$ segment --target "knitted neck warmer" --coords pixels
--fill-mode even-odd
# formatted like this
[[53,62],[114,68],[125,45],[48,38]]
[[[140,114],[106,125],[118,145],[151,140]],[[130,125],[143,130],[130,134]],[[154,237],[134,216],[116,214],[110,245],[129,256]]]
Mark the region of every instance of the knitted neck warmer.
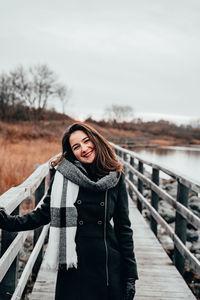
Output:
[[43,265],[48,268],[57,270],[61,266],[67,269],[73,267],[77,267],[77,259],[75,239],[77,226],[77,211],[74,205],[78,196],[79,187],[81,187],[95,191],[105,191],[117,185],[119,178],[117,176],[117,172],[112,172],[95,182],[89,179],[79,168],[85,168],[78,162],[72,163],[65,159],[64,159],[57,168],[54,179],[51,195],[51,220],[48,246],[46,252]]
[[63,160],[60,164],[57,169],[63,176],[79,186],[96,191],[104,191],[113,187],[116,186],[119,180],[118,173],[115,171],[110,172],[109,174],[103,177],[96,182],[93,181],[88,178],[79,168],[84,168],[81,164],[81,163],[76,161],[74,164],[69,161],[65,159],[63,159]]

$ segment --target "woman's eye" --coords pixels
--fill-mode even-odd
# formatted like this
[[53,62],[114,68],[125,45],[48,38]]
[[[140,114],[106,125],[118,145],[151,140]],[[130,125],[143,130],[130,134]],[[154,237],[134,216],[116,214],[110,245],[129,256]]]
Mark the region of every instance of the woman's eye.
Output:
[[89,142],[89,139],[88,139],[84,141],[86,142],[85,143]]
[[79,146],[75,146],[73,149],[73,150],[77,150]]

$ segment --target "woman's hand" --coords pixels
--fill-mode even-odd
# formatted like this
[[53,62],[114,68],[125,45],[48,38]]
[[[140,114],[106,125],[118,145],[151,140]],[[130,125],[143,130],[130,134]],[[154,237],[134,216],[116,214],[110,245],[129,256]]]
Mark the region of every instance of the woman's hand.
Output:
[[124,300],[133,300],[135,295],[135,278],[128,278],[125,284],[125,295]]
[[53,159],[50,160],[50,165],[51,167],[55,167],[57,165],[62,161],[63,157],[62,155],[58,155],[58,156],[53,158]]

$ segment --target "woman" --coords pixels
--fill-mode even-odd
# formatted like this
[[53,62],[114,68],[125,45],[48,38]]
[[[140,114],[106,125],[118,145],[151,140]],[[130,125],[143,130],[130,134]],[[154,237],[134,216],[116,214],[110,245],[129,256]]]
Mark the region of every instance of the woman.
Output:
[[132,232],[128,215],[128,199],[121,165],[108,141],[92,127],[84,123],[74,123],[64,135],[62,142],[62,157],[52,163],[55,168],[53,169],[54,175],[47,194],[41,206],[32,212],[22,216],[8,216],[4,210],[0,210],[0,227],[9,231],[19,231],[33,229],[50,222],[50,230],[49,241],[45,258],[46,267],[58,269],[55,300],[129,300],[134,299],[135,289],[135,280],[138,279],[136,263],[133,248]]

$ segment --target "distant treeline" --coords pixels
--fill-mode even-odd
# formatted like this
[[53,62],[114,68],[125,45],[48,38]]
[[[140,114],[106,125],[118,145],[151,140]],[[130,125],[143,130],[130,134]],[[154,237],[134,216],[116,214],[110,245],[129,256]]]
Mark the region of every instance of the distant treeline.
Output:
[[193,127],[193,125],[178,125],[174,123],[165,120],[155,121],[151,121],[145,122],[140,119],[134,119],[130,122],[118,122],[115,120],[108,121],[102,120],[98,121],[94,120],[90,117],[85,121],[102,127],[111,128],[121,129],[134,132],[140,134],[144,137],[148,137],[150,135],[157,137],[168,137],[180,138],[184,139],[189,140],[195,139],[200,140],[200,127]]
[[53,110],[48,113],[47,108],[47,104],[53,104],[54,101],[60,100],[64,114],[65,106],[69,99],[69,91],[66,85],[64,85],[59,82],[55,73],[45,65],[37,65],[26,69],[22,66],[20,66],[6,74],[6,73],[0,74],[0,120],[5,121],[25,121],[40,120],[46,118],[57,118],[58,116]]
[[[69,120],[71,118],[65,114],[65,107],[69,99],[71,92],[66,85],[61,84],[58,80],[56,74],[45,65],[36,65],[27,69],[22,66],[20,66],[6,74],[6,73],[0,74],[0,121],[12,122],[25,121],[54,120]],[[107,114],[109,118],[106,120],[97,121],[90,117],[85,121],[104,128],[111,128],[122,129],[134,133],[138,136],[149,137],[150,134],[153,137],[166,137],[181,138],[190,141],[194,139],[200,140],[200,119],[198,119],[189,125],[178,125],[165,120],[145,122],[140,119],[132,119],[131,121],[127,121],[133,115],[133,111],[132,107],[124,105],[112,105],[106,108],[105,115]],[[48,110],[47,105],[59,100],[60,100],[62,105],[63,113],[57,113],[54,109]]]
[[19,104],[13,106],[11,105],[6,105],[2,108],[1,106],[0,109],[0,120],[6,122],[10,122],[10,123],[14,122],[27,121],[31,121],[52,120],[62,120],[71,119],[65,114],[56,112],[55,109],[42,109],[38,108],[38,109]]

